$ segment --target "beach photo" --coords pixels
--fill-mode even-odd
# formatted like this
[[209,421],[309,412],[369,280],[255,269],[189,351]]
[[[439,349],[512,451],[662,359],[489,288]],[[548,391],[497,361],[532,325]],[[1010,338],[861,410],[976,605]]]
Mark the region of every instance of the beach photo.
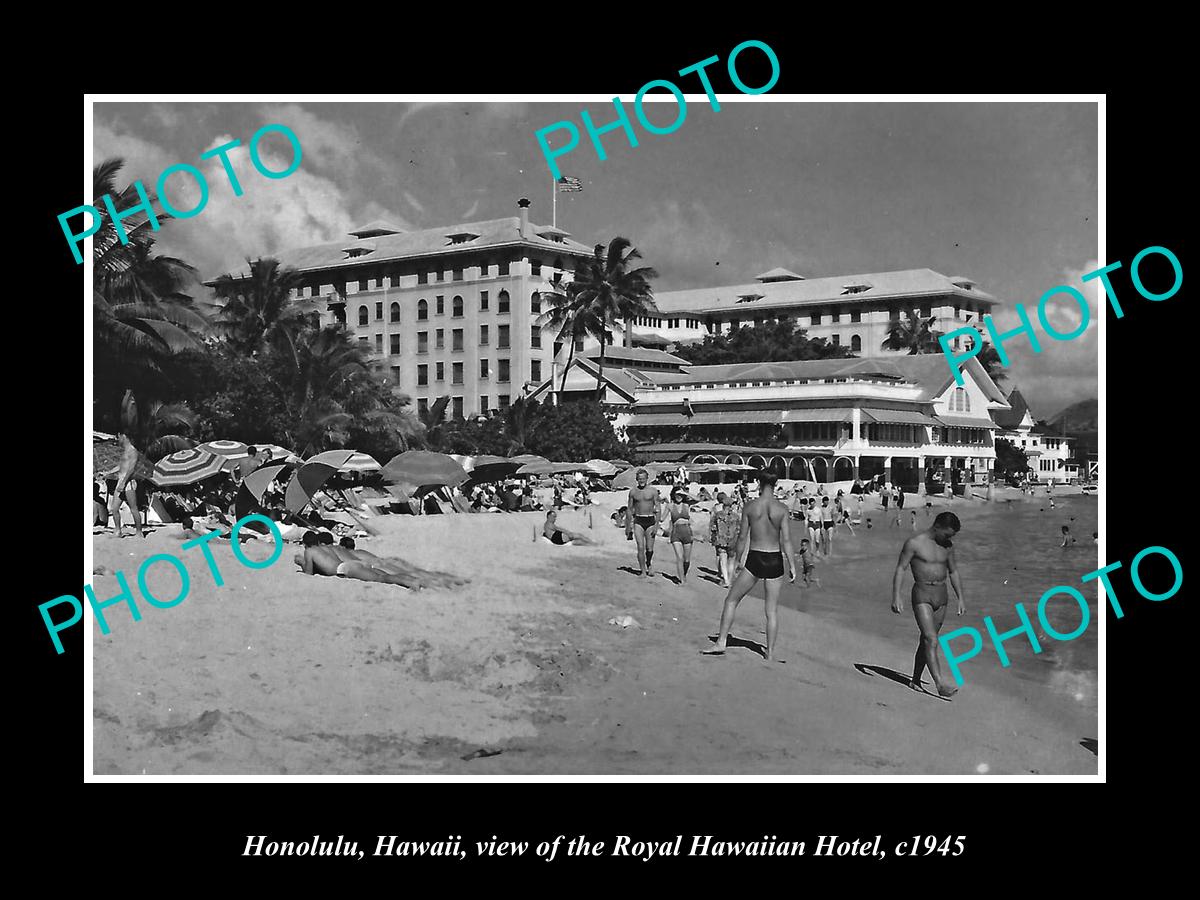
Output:
[[[91,274],[91,581],[82,601],[41,609],[50,642],[69,628],[86,629],[92,777],[587,776],[1090,777],[1100,774],[1103,595],[1101,591],[1099,320],[1105,313],[1101,112],[1095,99],[822,99],[720,91],[720,109],[689,85],[686,102],[662,89],[621,106],[590,99],[96,99],[91,102],[91,199],[60,219],[67,253]],[[1154,291],[1166,291],[1175,257],[1154,247],[1126,264]],[[686,125],[662,130],[686,106]]]

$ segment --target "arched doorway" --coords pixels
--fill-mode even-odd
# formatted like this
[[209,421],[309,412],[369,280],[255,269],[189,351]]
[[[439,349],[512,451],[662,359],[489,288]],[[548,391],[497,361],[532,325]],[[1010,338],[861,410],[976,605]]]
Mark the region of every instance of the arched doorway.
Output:
[[771,458],[769,465],[769,470],[779,478],[786,478],[788,470],[785,460],[780,456],[776,456]]
[[691,461],[694,464],[718,464],[718,459],[714,456],[706,454],[702,454],[694,457]]
[[833,481],[848,481],[854,479],[854,464],[852,459],[844,456],[840,456],[834,461],[833,476]]
[[828,462],[824,457],[817,457],[811,461],[811,467],[813,474],[813,479],[818,482],[827,482]]
[[766,459],[762,456],[757,454],[749,457],[746,464],[758,469],[765,469],[767,465]]
[[738,454],[731,454],[726,457],[725,462],[726,464],[735,465],[745,464],[742,456]]
[[789,471],[788,477],[794,480],[809,480],[811,476],[808,470],[807,460],[804,457],[798,456],[791,459],[788,467]]

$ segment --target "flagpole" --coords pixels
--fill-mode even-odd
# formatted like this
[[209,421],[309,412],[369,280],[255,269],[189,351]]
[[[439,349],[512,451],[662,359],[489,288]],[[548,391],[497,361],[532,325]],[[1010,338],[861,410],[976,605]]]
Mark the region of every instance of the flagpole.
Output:
[[557,194],[556,183],[552,175],[552,227],[556,228],[556,200]]

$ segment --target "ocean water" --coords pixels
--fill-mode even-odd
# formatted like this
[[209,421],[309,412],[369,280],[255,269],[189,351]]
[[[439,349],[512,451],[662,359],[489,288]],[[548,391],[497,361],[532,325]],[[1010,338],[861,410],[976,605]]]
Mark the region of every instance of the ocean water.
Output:
[[[967,626],[978,629],[985,642],[979,655],[960,664],[966,686],[977,680],[1009,693],[1026,694],[1032,689],[1050,690],[1065,700],[1095,705],[1098,662],[1098,602],[1101,616],[1108,602],[1098,597],[1098,581],[1082,584],[1079,578],[1101,566],[1092,536],[1098,529],[1098,503],[1093,496],[1056,497],[1053,511],[1044,499],[993,504],[936,501],[932,514],[948,508],[958,514],[964,526],[955,540],[956,557],[966,599],[967,613],[957,617],[951,598],[942,634]],[[911,576],[906,573],[902,593],[906,610],[899,617],[890,611],[892,577],[903,541],[913,533],[909,522],[914,496],[902,516],[903,527],[889,527],[895,511],[867,509],[873,528],[857,527],[857,536],[851,537],[843,530],[834,540],[834,556],[818,560],[817,573],[823,587],[808,589],[785,585],[782,604],[885,637],[903,649],[894,661],[861,660],[909,674],[918,635],[910,604]],[[1062,643],[1047,635],[1037,619],[1037,602],[1045,591],[1061,584],[1076,588],[1088,601],[1090,621],[1086,631],[1076,639]],[[1023,604],[1042,648],[1036,655],[1025,635],[1016,636],[1004,643],[1011,665],[1003,668],[983,624],[988,615],[1001,635],[1021,624],[1013,605]],[[1079,626],[1082,613],[1077,603],[1068,595],[1059,595],[1047,605],[1047,619],[1058,633],[1072,633]],[[1068,525],[1077,542],[1062,549],[1061,526]],[[932,522],[922,503],[917,508],[920,529]],[[965,652],[972,642],[964,635],[951,644]]]

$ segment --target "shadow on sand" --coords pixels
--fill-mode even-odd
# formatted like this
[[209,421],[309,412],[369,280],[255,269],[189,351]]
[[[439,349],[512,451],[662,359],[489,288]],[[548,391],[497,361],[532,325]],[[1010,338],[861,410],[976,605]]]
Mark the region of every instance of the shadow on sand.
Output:
[[[739,648],[751,650],[766,660],[766,646],[756,641],[752,641],[736,637],[735,635],[731,634],[727,637],[726,645],[727,649]],[[708,636],[711,643],[716,643],[718,635],[713,634]]]
[[[888,668],[880,666],[857,663],[853,667],[867,677],[881,676],[900,685],[909,690],[910,676]],[[941,697],[935,692],[931,692],[923,689],[921,693],[936,699],[951,702],[950,698]]]

